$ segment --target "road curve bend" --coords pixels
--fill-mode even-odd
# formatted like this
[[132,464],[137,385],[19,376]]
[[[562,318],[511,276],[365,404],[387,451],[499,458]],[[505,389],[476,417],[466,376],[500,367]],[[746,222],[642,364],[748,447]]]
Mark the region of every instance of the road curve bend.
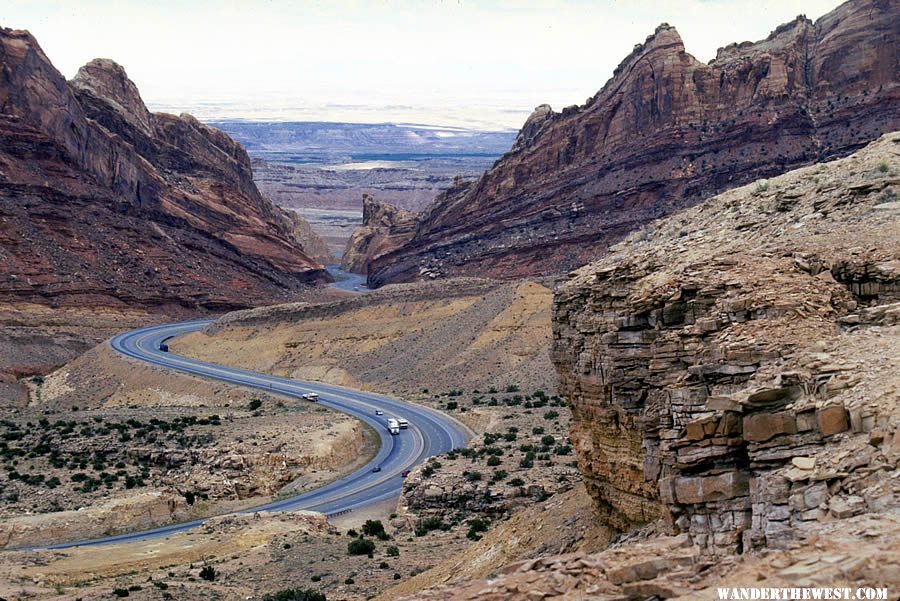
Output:
[[[243,514],[264,511],[308,510],[333,515],[353,510],[398,496],[401,491],[403,480],[402,473],[431,456],[466,446],[470,431],[459,422],[443,413],[378,394],[354,390],[332,385],[294,380],[200,361],[160,350],[160,345],[171,338],[202,329],[213,320],[198,320],[143,328],[117,335],[110,340],[111,348],[124,355],[163,368],[298,398],[306,392],[320,394],[319,404],[335,409],[359,419],[371,426],[379,435],[381,444],[376,456],[367,464],[345,477],[308,492],[237,512]],[[191,529],[204,523],[206,518],[133,533],[39,547],[53,549],[131,542],[166,536]],[[407,418],[410,425],[398,435],[391,435],[386,428],[386,419],[391,416]],[[375,415],[376,410],[384,411],[384,415]]]

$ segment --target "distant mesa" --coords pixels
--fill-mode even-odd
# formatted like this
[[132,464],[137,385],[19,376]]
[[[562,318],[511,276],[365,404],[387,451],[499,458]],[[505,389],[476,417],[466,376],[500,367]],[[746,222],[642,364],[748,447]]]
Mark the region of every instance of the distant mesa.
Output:
[[148,112],[137,88],[120,65],[108,59],[96,59],[83,66],[68,83],[50,62],[29,32],[0,28],[0,183],[0,302],[68,306],[151,306],[174,305],[211,309],[248,307],[290,297],[291,292],[331,280],[320,263],[313,259],[295,235],[299,225],[262,196],[253,181],[250,161],[244,149],[227,135],[188,116]]
[[370,260],[368,275],[369,285],[464,274],[508,278],[565,272],[603,256],[608,246],[648,222],[697,203],[720,192],[801,166],[846,155],[889,131],[900,129],[900,87],[896,25],[900,20],[900,3],[877,0],[851,0],[814,22],[802,17],[779,27],[765,41],[728,45],[707,65],[688,54],[676,29],[665,23],[624,59],[605,86],[585,104],[554,112],[548,105],[539,106],[525,123],[511,150],[474,184],[444,192],[422,214],[409,241]]

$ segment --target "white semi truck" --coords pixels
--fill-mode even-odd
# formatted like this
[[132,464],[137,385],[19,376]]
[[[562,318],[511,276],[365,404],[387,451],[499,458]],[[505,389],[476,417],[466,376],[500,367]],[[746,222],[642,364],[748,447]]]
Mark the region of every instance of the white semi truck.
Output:
[[400,432],[400,425],[397,419],[393,418],[389,418],[387,421],[387,425],[389,432],[393,435],[398,435]]

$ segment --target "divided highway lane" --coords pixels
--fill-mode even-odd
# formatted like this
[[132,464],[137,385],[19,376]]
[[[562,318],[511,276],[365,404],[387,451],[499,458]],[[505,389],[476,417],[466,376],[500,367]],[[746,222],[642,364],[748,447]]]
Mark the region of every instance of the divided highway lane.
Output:
[[[293,380],[199,361],[160,350],[160,345],[171,338],[205,328],[212,320],[200,320],[143,328],[118,335],[110,341],[112,348],[121,354],[164,368],[294,397],[313,392],[320,394],[319,403],[357,418],[372,426],[380,438],[381,446],[375,457],[367,464],[348,476],[312,491],[239,512],[310,510],[332,515],[364,507],[399,495],[403,481],[402,473],[431,456],[466,446],[469,432],[463,425],[443,413],[380,395],[331,385]],[[137,541],[166,536],[193,528],[207,521],[202,519],[140,532],[42,547],[54,549]],[[386,429],[387,416],[405,417],[409,422],[410,428],[393,437]],[[375,416],[376,408],[384,411],[385,416]],[[377,473],[371,470],[376,467],[382,468]]]

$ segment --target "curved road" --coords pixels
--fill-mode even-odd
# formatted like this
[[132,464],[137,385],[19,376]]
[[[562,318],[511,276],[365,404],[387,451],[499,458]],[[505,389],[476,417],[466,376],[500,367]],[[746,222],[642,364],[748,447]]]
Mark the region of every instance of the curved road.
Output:
[[[170,338],[199,330],[210,324],[210,319],[142,328],[121,334],[110,340],[112,348],[127,356],[165,368],[284,395],[298,397],[305,393],[314,392],[320,395],[319,403],[362,420],[374,428],[381,438],[381,448],[370,462],[350,475],[317,489],[295,496],[238,512],[309,510],[334,515],[376,503],[400,495],[403,479],[402,472],[431,456],[466,446],[469,431],[454,419],[440,412],[380,395],[331,385],[299,381],[203,362],[160,350],[160,345]],[[42,547],[52,549],[136,541],[165,536],[193,528],[207,521],[202,519],[140,532]],[[392,436],[386,429],[386,419],[392,416],[406,418],[411,426]],[[382,410],[385,415],[375,416],[376,409]],[[376,467],[382,468],[377,472],[371,471]]]

